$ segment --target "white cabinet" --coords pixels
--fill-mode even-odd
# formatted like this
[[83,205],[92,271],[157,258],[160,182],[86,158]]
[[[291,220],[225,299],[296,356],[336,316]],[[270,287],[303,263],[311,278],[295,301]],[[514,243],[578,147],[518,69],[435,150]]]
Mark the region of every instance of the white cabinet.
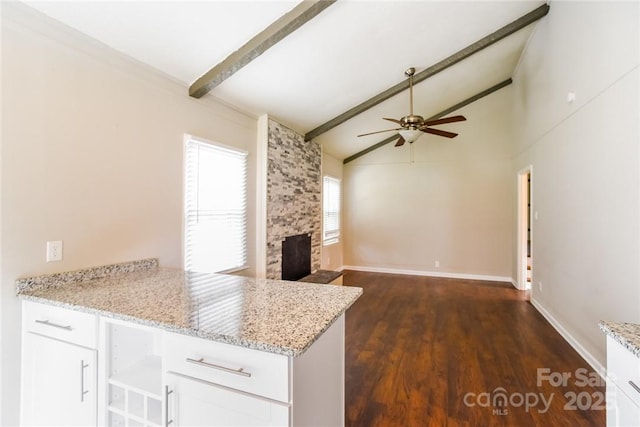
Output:
[[101,367],[102,389],[105,395],[101,400],[106,402],[99,425],[105,425],[113,427],[130,426],[158,427],[162,425],[163,404],[162,387],[162,359],[160,355],[161,330],[112,319],[102,319],[100,332],[102,342],[100,359]]
[[298,357],[288,357],[178,334],[165,333],[163,340],[163,356],[169,421],[171,426],[216,426],[220,425],[241,426],[327,426],[338,427],[344,425],[344,316],[340,316],[318,339],[308,350]]
[[[47,307],[40,311],[40,304],[25,304],[25,319],[30,319],[31,323],[26,323],[23,335],[22,390],[21,425],[67,426],[89,426],[97,424],[97,350],[74,344],[79,340],[86,343],[86,322],[81,328],[79,323],[87,319],[74,312],[55,307]],[[66,338],[70,341],[63,341],[59,338]]]
[[640,426],[640,359],[608,335],[607,340],[607,426]]
[[607,417],[606,421],[608,427],[617,426],[624,426],[635,427],[640,426],[640,408],[623,392],[611,381],[607,379]]
[[233,389],[261,396],[282,402],[289,403],[289,370],[290,358],[286,356],[212,341],[200,338],[167,332],[163,338],[163,355],[165,371],[179,373],[193,378],[197,378]]
[[92,349],[97,349],[97,331],[98,321],[97,316],[82,312],[67,309],[55,306],[25,301],[23,304],[23,331],[35,333]]
[[170,332],[154,327],[63,309],[53,306],[25,302],[23,306],[22,424],[54,426],[140,426],[149,427],[172,426],[344,426],[344,316],[340,316],[301,356],[292,357]]
[[166,378],[167,382],[166,391],[168,406],[168,411],[167,415],[170,425],[181,426],[289,426],[289,404],[275,401],[225,387],[203,380],[175,373],[167,373]]
[[163,339],[163,356],[166,373],[166,393],[169,404],[168,419],[176,426],[289,426],[289,370],[290,361],[289,357],[173,333],[166,333]]

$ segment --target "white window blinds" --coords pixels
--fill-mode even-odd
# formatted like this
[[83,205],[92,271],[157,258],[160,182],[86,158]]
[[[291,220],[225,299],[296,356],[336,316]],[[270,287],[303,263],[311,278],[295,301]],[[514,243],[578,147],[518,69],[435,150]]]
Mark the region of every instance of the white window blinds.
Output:
[[185,199],[184,264],[186,270],[204,272],[227,272],[241,269],[247,267],[247,153],[242,151],[187,137],[185,153]]
[[340,237],[340,201],[341,197],[340,192],[340,180],[327,176],[323,177],[323,243],[326,245],[338,242]]

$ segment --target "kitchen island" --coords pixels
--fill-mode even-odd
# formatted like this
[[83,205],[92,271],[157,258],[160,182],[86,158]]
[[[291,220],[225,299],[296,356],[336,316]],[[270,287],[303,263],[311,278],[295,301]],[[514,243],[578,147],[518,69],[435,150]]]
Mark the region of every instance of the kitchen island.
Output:
[[601,321],[598,326],[607,335],[606,353],[607,357],[606,388],[607,420],[607,426],[640,426],[640,324],[606,321]]
[[[259,279],[230,275],[196,273],[159,267],[155,259],[51,275],[21,279],[17,281],[18,295],[23,301],[22,423],[74,424],[74,420],[64,419],[63,403],[51,404],[52,394],[44,392],[52,381],[41,381],[48,361],[40,360],[38,350],[52,344],[52,351],[64,344],[74,350],[93,351],[73,361],[57,360],[58,365],[68,364],[79,391],[70,391],[74,406],[93,407],[78,423],[104,425],[338,425],[344,424],[344,313],[362,293],[361,288]],[[68,358],[63,347],[56,358]],[[45,417],[43,406],[50,409],[50,418]]]

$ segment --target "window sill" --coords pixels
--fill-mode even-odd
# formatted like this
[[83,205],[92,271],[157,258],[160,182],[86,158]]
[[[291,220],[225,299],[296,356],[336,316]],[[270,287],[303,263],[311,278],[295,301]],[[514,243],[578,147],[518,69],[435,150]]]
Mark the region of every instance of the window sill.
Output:
[[243,265],[245,266],[236,267],[226,270],[219,271],[214,274],[229,274],[238,272],[249,269],[251,267],[248,265]]

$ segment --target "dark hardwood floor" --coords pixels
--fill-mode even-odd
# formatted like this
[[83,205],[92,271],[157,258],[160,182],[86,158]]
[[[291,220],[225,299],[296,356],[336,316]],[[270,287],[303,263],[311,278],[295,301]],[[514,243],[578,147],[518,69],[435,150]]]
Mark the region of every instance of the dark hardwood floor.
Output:
[[346,313],[346,426],[605,426],[604,383],[591,368],[547,322],[528,301],[526,294],[505,283],[382,274],[346,271],[343,283],[362,286],[365,293]]

